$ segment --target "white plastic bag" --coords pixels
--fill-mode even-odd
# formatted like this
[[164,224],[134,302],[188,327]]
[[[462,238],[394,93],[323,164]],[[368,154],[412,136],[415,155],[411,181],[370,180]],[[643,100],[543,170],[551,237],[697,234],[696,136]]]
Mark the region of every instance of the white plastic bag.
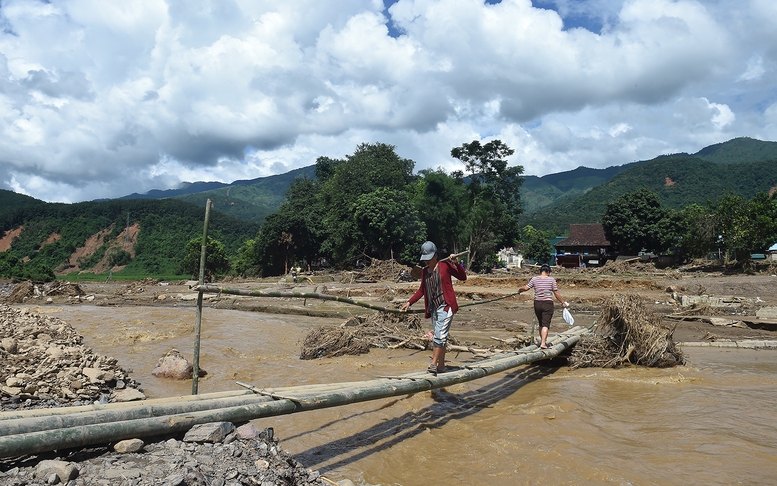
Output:
[[563,310],[562,317],[565,322],[570,326],[574,324],[574,319],[566,306]]

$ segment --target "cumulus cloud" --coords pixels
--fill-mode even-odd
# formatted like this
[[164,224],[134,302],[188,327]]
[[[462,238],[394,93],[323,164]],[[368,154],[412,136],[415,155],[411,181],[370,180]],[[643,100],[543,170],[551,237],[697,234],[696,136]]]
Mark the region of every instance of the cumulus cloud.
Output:
[[103,2],[96,0],[5,0],[0,9],[0,186],[47,200],[76,201],[174,187],[187,179],[231,181],[270,175],[312,164],[319,155],[343,157],[364,141],[393,143],[401,155],[416,160],[416,168],[462,168],[449,155],[451,148],[472,140],[500,138],[517,151],[510,162],[523,165],[527,174],[543,175],[580,166],[603,167],[680,151],[691,151],[741,135],[777,139],[773,112],[777,38],[770,21],[777,12],[774,2],[759,0],[749,2],[674,0],[581,1],[479,0],[373,0],[257,2],[238,0],[139,0],[131,2]]

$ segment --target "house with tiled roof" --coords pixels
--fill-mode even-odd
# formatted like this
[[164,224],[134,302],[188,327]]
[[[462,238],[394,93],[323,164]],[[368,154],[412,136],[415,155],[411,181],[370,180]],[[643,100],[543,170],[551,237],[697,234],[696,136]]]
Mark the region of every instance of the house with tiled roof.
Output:
[[579,266],[583,264],[593,266],[603,265],[612,250],[612,246],[606,236],[603,227],[600,223],[592,223],[588,224],[571,224],[568,237],[558,242],[554,245],[556,249],[556,259],[559,264],[572,267]]

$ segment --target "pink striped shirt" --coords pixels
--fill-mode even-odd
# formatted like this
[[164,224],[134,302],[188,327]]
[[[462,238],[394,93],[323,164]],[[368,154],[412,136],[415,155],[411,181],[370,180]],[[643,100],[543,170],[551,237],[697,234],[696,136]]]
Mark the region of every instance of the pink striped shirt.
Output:
[[534,300],[545,301],[553,301],[553,291],[558,291],[558,286],[556,280],[552,277],[534,276],[531,279],[527,285],[527,287],[536,289],[535,290]]

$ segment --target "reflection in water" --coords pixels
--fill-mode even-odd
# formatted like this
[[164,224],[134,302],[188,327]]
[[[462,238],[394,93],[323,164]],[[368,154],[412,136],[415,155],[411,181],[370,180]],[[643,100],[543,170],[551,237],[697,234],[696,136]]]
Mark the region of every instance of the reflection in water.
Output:
[[[273,426],[285,447],[309,467],[318,468],[332,479],[350,478],[357,483],[414,485],[428,482],[475,485],[552,484],[669,484],[772,484],[777,474],[777,360],[773,351],[688,349],[689,366],[671,369],[572,370],[540,364],[440,390],[255,421],[259,427]],[[404,350],[373,350],[367,355],[310,361],[298,360],[301,340],[310,327],[340,321],[208,309],[204,310],[201,365],[210,375],[199,382],[201,393],[234,389],[236,379],[264,387],[361,380],[425,369],[430,353]],[[117,357],[152,397],[190,394],[191,382],[171,382],[150,376],[157,359],[174,346],[191,357],[194,315],[193,308],[117,308],[72,306],[40,309],[58,316],[75,326],[95,352]],[[454,365],[466,361],[468,355],[451,356]]]

